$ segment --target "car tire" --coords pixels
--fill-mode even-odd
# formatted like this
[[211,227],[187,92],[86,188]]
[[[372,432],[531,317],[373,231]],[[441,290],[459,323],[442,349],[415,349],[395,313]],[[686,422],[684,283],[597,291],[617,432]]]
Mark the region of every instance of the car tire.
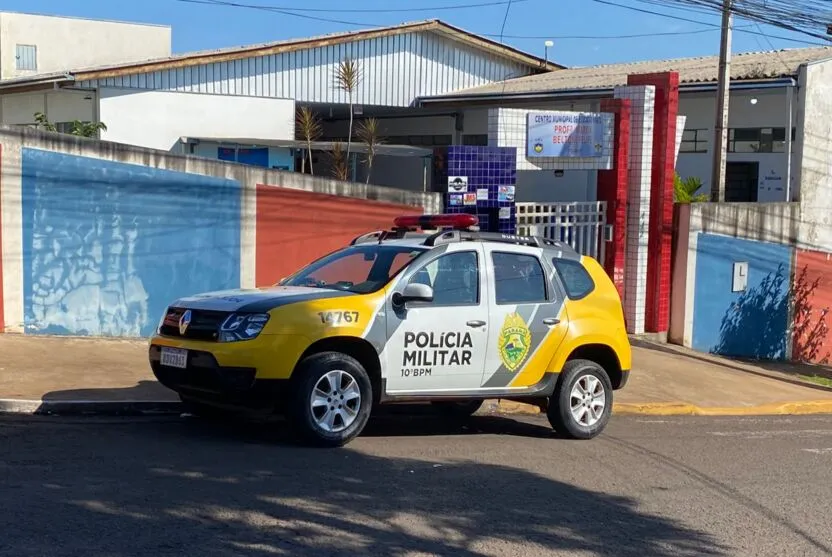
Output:
[[432,401],[432,405],[438,410],[440,414],[448,418],[461,419],[468,418],[477,412],[484,405],[484,400],[474,400],[472,401]]
[[337,447],[345,445],[361,433],[369,419],[373,402],[373,391],[369,376],[363,366],[351,356],[337,352],[324,352],[307,357],[300,364],[293,377],[293,385],[287,410],[287,417],[295,433],[303,443],[323,447]]
[[552,427],[558,432],[570,438],[584,440],[594,438],[604,430],[611,416],[613,403],[613,390],[607,372],[598,364],[588,360],[572,360],[567,362],[562,371],[557,385],[548,405],[547,416]]

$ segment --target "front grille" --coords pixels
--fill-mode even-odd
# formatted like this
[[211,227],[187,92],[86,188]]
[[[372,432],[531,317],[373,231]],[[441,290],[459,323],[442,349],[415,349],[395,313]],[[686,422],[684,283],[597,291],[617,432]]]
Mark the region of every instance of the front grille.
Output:
[[199,340],[209,340],[213,341],[217,339],[219,330],[222,325],[231,313],[226,312],[202,310],[191,310],[191,321],[184,335],[180,334],[179,326],[179,322],[186,309],[173,307],[168,309],[163,323],[159,333],[165,336],[178,337]]

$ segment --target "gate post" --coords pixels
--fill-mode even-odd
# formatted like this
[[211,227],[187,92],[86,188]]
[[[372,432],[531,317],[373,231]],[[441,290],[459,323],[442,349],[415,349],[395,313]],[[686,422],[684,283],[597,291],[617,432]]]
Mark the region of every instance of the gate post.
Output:
[[671,257],[673,206],[673,181],[675,169],[676,135],[679,95],[679,75],[677,71],[653,74],[628,75],[628,85],[655,86],[655,102],[649,227],[646,304],[645,311],[645,332],[667,333],[669,324],[671,277]]
[[597,199],[607,203],[606,224],[612,226],[612,239],[608,242],[605,236],[601,238],[601,242],[606,242],[604,261],[600,262],[615,284],[620,296],[624,299],[627,200],[628,194],[628,167],[630,144],[630,120],[631,102],[627,99],[602,99],[601,112],[615,113],[613,169],[598,171]]

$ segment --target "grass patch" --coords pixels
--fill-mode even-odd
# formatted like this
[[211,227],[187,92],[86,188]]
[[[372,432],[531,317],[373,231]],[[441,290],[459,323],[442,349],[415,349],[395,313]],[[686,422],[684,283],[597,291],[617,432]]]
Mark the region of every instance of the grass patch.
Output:
[[813,383],[832,388],[832,378],[823,376],[813,375],[797,375],[802,379]]

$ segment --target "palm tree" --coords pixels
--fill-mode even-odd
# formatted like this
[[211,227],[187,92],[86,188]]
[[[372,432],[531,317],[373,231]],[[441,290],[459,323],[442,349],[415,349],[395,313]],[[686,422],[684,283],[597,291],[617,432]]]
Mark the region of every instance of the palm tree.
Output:
[[345,153],[342,142],[338,141],[333,144],[331,155],[332,163],[332,172],[334,177],[339,180],[346,181],[349,179],[349,168],[348,159]]
[[380,136],[380,128],[378,120],[372,117],[363,120],[358,124],[357,133],[358,138],[367,145],[367,150],[366,161],[368,166],[366,179],[366,183],[369,184],[373,161],[379,145],[383,144],[383,140]]
[[347,94],[349,107],[349,126],[347,140],[346,157],[349,161],[353,126],[353,97],[361,78],[359,64],[354,60],[347,58],[339,62],[336,69],[335,80],[335,87]]
[[681,178],[678,173],[674,173],[674,203],[680,203],[703,202],[710,200],[707,194],[699,194],[695,193],[702,187],[702,181],[697,177],[689,177],[685,179]]
[[[73,120],[69,134],[82,137],[93,138],[97,138],[101,130],[107,131],[107,126],[102,122],[96,122]],[[53,132],[58,132],[57,128],[54,124],[50,122],[45,114],[41,112],[35,112],[34,118],[38,126],[46,131]]]
[[313,168],[312,147],[312,143],[318,139],[322,132],[322,128],[320,120],[316,113],[307,107],[301,107],[298,111],[296,117],[296,126],[299,130],[301,135],[307,146],[307,155],[302,160],[302,173],[305,173],[305,166],[308,157],[310,169],[310,174],[314,174]]

